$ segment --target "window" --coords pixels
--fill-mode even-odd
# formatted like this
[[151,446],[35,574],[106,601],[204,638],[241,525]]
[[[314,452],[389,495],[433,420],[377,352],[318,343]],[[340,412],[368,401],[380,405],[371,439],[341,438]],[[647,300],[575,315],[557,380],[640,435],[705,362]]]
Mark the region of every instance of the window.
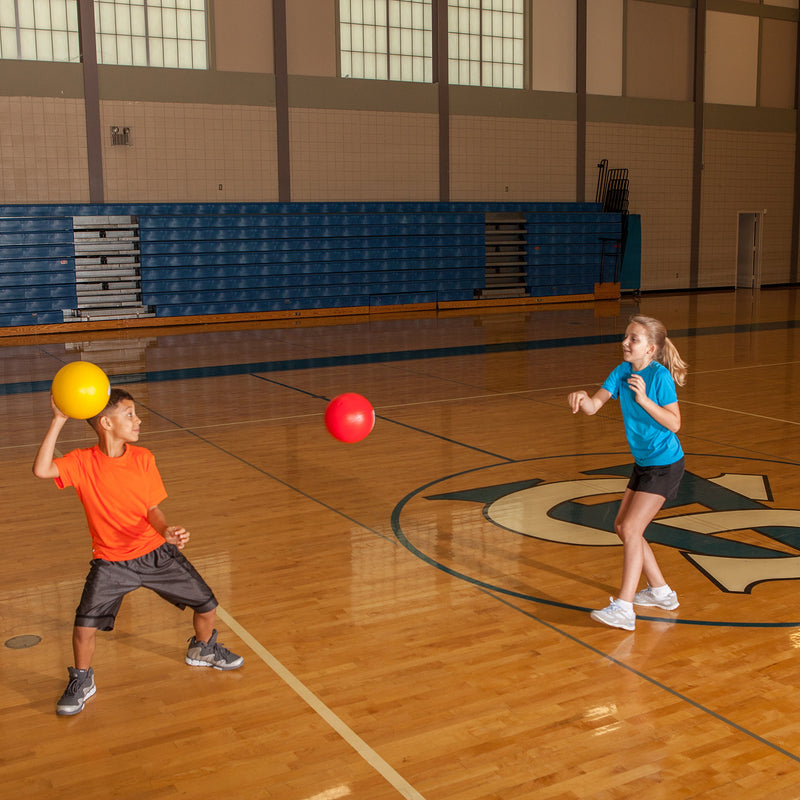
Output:
[[430,82],[432,78],[432,12],[430,0],[340,0],[340,34],[341,74],[345,77],[421,82]]
[[0,0],[0,58],[66,62],[80,62],[77,4],[76,0]]
[[451,0],[448,4],[449,50],[449,71],[450,83],[457,84],[524,89],[524,0]]
[[110,64],[195,69],[207,69],[205,0],[95,0],[95,18],[97,41],[98,64]]
[[[424,82],[432,81],[432,0],[339,0],[341,76],[347,77]],[[448,4],[449,50],[449,81],[453,84],[520,88],[524,87],[524,0],[451,0]]]
[[[94,5],[98,63],[102,64],[207,69],[206,0],[95,0]],[[80,62],[80,50],[77,0],[0,0],[0,58],[48,61]]]

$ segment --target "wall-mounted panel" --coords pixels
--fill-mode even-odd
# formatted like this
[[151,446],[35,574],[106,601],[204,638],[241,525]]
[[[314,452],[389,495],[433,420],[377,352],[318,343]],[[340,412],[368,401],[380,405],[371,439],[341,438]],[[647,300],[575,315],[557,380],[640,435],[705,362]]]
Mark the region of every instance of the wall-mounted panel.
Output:
[[707,17],[705,91],[705,100],[709,103],[751,106],[756,106],[757,90],[759,23],[758,17],[709,11]]
[[261,73],[272,73],[274,68],[272,14],[272,3],[261,0],[214,0],[213,29],[212,35],[215,47],[216,69],[220,71]]
[[294,75],[329,77],[336,77],[338,73],[336,43],[336,3],[329,0],[291,0],[287,5],[287,53],[289,74]]
[[586,83],[587,93],[592,94],[618,96],[622,95],[623,12],[623,0],[591,0],[587,5],[587,70]]
[[693,96],[694,32],[694,9],[629,0],[627,12],[626,60],[625,69],[627,96],[668,100],[691,101]]
[[795,85],[795,71],[797,28],[797,22],[763,19],[762,24],[762,35],[759,96],[759,105],[769,107],[790,109],[794,107]]
[[534,90],[556,92],[575,93],[576,84],[576,0],[532,0],[531,46],[532,69],[531,86]]

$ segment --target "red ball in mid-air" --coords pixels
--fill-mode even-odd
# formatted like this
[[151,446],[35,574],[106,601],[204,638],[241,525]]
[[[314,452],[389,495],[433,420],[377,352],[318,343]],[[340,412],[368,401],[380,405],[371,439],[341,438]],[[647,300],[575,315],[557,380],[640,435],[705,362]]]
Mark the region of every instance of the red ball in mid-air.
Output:
[[356,393],[344,393],[332,399],[327,406],[325,413],[325,424],[330,434],[340,441],[347,443],[354,443],[362,440],[372,431],[375,421],[375,412],[369,401],[361,395]]

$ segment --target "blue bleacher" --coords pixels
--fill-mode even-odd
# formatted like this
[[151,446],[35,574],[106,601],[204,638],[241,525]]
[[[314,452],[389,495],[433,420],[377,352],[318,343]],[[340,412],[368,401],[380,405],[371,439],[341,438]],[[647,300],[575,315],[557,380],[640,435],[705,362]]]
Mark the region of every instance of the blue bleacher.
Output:
[[485,284],[486,247],[485,222],[487,212],[515,212],[526,216],[527,284],[530,296],[582,295],[593,291],[603,251],[602,239],[620,239],[621,216],[603,212],[596,203],[357,202],[313,202],[305,203],[203,203],[0,205],[0,326],[62,323],[64,310],[77,307],[72,216],[134,216],[138,218],[142,301],[160,317],[470,301]]
[[75,308],[77,301],[75,278],[72,220],[46,212],[42,214],[37,213],[40,207],[14,206],[9,214],[0,213],[0,327],[40,325],[63,322],[63,310]]

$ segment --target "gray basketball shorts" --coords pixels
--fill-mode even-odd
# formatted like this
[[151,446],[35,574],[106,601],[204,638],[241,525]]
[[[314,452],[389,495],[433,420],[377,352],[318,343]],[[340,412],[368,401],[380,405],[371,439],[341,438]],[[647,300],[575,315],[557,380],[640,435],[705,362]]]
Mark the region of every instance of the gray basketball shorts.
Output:
[[188,607],[201,613],[217,608],[218,603],[211,589],[193,566],[173,544],[165,543],[155,550],[134,559],[116,562],[99,559],[92,560],[75,618],[75,626],[95,628],[105,631],[113,630],[116,617],[125,595],[140,587],[148,588],[181,609]]

